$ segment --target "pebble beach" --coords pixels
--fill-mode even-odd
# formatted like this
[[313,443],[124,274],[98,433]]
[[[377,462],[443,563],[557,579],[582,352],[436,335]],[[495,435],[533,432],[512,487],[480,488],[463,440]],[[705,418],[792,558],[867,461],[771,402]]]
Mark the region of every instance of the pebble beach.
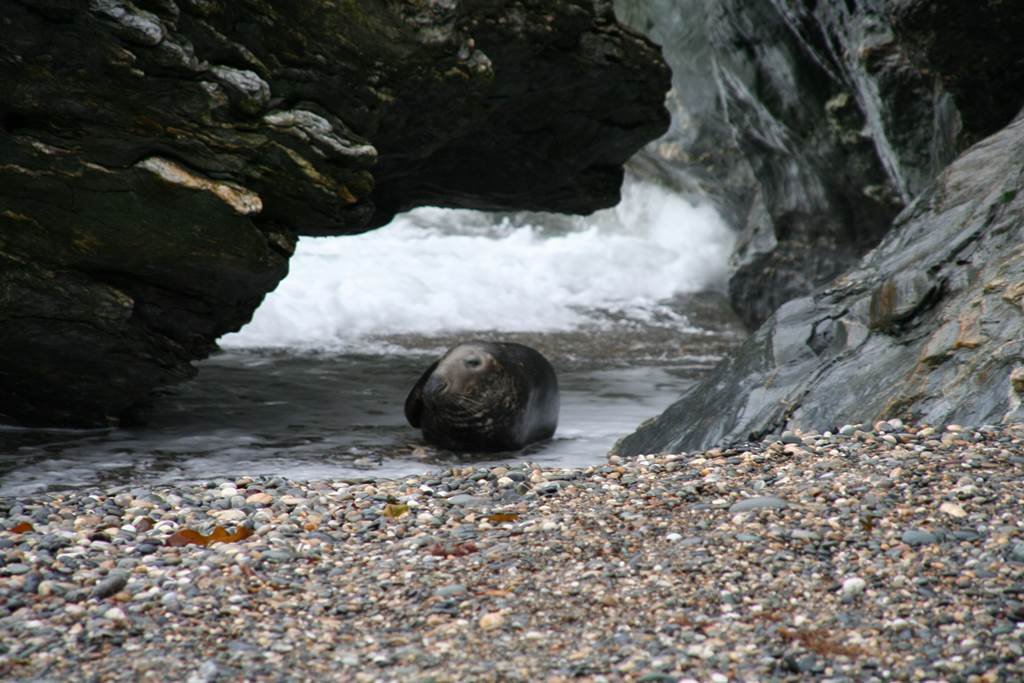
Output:
[[870,425],[844,425],[833,432],[776,434],[763,441],[701,452],[618,458],[583,469],[460,466],[441,472],[384,481],[292,481],[274,477],[241,477],[171,487],[87,489],[0,499],[0,679],[14,681],[736,681],[1024,681],[1024,424],[995,427],[915,426],[892,420]]

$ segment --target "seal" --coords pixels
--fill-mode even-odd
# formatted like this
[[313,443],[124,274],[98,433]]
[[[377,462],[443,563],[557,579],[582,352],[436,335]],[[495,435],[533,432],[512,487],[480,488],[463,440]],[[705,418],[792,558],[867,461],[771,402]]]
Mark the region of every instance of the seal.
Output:
[[549,361],[536,350],[518,343],[471,341],[452,348],[426,370],[409,393],[405,403],[405,416],[412,427],[421,428],[426,443],[450,450],[487,452],[519,450],[528,444],[551,437],[556,429],[559,411],[559,393],[556,375]]

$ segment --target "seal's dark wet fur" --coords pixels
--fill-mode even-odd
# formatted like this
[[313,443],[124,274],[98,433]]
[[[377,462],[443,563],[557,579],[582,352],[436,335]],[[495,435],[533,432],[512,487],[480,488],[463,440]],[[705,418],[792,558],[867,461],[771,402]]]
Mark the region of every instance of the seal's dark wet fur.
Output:
[[422,429],[425,440],[432,445],[456,451],[495,451],[518,450],[530,443],[552,437],[556,429],[559,411],[559,393],[557,379],[550,363],[537,351],[521,344],[472,341],[452,348],[426,370],[409,394],[405,403],[405,414],[411,425]]

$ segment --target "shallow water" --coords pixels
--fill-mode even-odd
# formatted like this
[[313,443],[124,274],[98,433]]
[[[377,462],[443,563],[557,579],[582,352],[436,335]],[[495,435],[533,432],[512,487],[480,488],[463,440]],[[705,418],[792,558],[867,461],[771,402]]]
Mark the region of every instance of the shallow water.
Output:
[[[0,428],[0,496],[99,485],[109,488],[265,474],[305,479],[369,479],[400,476],[460,462],[531,461],[551,465],[579,466],[603,461],[615,441],[663,410],[742,338],[741,328],[718,293],[733,237],[711,209],[694,207],[658,186],[634,182],[624,187],[624,201],[616,208],[585,217],[526,215],[497,217],[465,211],[418,209],[377,231],[354,237],[300,241],[290,274],[260,307],[250,325],[220,341],[225,350],[200,364],[197,380],[160,391],[142,412],[138,426],[82,432]],[[425,446],[418,432],[404,422],[404,396],[430,362],[451,345],[473,338],[516,341],[539,348],[555,365],[561,388],[561,418],[554,438],[522,452],[482,456],[446,453]]]
[[[109,430],[61,431],[0,429],[0,496],[97,485],[111,487],[208,480],[246,475],[272,474],[301,479],[369,479],[401,476],[465,462],[481,463],[530,461],[549,465],[580,466],[601,462],[615,441],[664,408],[714,364],[720,352],[740,338],[735,328],[727,324],[722,332],[692,332],[689,346],[675,346],[671,358],[650,356],[651,349],[638,344],[625,353],[610,334],[603,349],[615,356],[592,357],[601,345],[599,334],[501,335],[543,348],[556,365],[561,394],[560,424],[554,438],[516,453],[476,455],[448,453],[425,446],[418,431],[406,424],[402,408],[407,393],[434,356],[423,351],[451,343],[447,338],[418,338],[419,346],[386,355],[365,355],[257,350],[227,350],[201,363],[197,380],[162,390],[142,413],[143,425]],[[410,338],[391,340],[396,349],[411,342]],[[571,352],[581,350],[591,355],[583,360]]]

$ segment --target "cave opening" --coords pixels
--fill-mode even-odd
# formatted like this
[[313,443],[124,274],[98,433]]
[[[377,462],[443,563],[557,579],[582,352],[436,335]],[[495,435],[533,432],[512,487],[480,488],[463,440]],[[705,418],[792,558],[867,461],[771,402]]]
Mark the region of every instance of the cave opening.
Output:
[[[404,421],[404,398],[425,368],[447,348],[470,338],[520,342],[538,349],[555,365],[562,398],[559,426],[553,439],[492,458],[491,462],[536,462],[577,467],[602,461],[616,441],[668,406],[743,338],[744,331],[730,310],[723,290],[734,234],[710,206],[694,206],[673,191],[656,183],[632,179],[625,184],[620,205],[586,216],[543,214],[492,214],[463,210],[420,208],[399,216],[390,225],[356,236],[300,239],[288,276],[266,299],[248,326],[219,340],[220,350],[199,364],[196,379],[157,391],[138,424],[63,442],[59,459],[47,450],[49,441],[23,444],[23,453],[40,452],[35,465],[8,473],[3,484],[10,493],[68,478],[67,463],[73,460],[76,480],[85,483],[110,475],[135,483],[169,483],[231,475],[279,475],[299,479],[400,476],[463,462],[483,463],[479,455],[457,455],[425,447],[420,434]],[[125,466],[112,475],[111,463]]]

